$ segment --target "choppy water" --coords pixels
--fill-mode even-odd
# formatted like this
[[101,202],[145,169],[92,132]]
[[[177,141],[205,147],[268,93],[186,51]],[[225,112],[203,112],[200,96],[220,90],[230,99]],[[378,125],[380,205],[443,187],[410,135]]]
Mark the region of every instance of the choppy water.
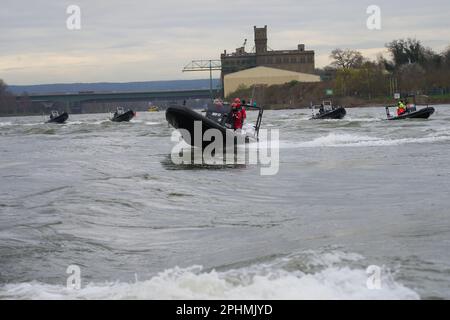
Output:
[[[132,123],[111,123],[105,114],[71,115],[66,125],[43,124],[42,117],[0,118],[0,299],[15,298],[258,298],[386,299],[450,298],[450,147],[450,106],[440,106],[429,121],[384,122],[384,108],[349,109],[345,121],[308,121],[309,110],[266,111],[262,127],[280,129],[280,169],[276,176],[261,176],[259,165],[227,166],[219,169],[197,166],[179,166],[172,164],[169,154],[173,145],[163,113],[140,113]],[[82,290],[66,289],[67,267],[74,264],[81,267]],[[382,267],[381,290],[368,290],[366,269],[370,264]],[[257,115],[249,111],[251,120]]]

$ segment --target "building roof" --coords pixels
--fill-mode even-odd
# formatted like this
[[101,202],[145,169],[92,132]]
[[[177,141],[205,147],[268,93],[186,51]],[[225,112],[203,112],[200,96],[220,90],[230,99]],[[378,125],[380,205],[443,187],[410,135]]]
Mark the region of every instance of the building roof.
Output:
[[305,82],[309,81],[313,82],[320,81],[320,76],[311,74],[297,72],[274,68],[263,66],[259,66],[257,67],[251,68],[239,71],[225,75],[225,78],[230,79],[262,77],[299,77]]
[[248,86],[261,84],[266,85],[283,84],[291,81],[308,82],[320,82],[320,76],[316,75],[297,72],[262,66],[256,67],[228,74],[224,76],[224,90],[225,96],[238,89],[240,85]]

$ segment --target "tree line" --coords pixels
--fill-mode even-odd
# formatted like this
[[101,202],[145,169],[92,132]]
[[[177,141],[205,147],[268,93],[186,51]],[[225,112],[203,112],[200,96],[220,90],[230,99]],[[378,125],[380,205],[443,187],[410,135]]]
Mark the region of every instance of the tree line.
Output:
[[385,44],[389,54],[388,59],[381,55],[374,62],[366,58],[358,51],[346,49],[336,49],[331,52],[330,57],[333,61],[330,66],[318,71],[329,76],[337,95],[346,96],[353,96],[371,99],[376,97],[391,96],[396,92],[404,93],[440,95],[450,94],[450,46],[440,54],[425,46],[418,40],[409,38],[396,40]]
[[[362,53],[356,50],[344,49],[337,48],[331,52],[330,57],[333,63],[322,69],[316,69],[316,73],[322,77],[322,83],[302,83],[295,81],[282,85],[262,86],[257,86],[255,90],[241,85],[236,92],[230,94],[228,98],[239,97],[255,98],[259,103],[273,108],[298,107],[306,107],[312,102],[318,103],[323,99],[332,98],[334,102],[344,104],[348,106],[359,106],[372,103],[391,104],[394,93],[434,95],[434,101],[450,102],[450,46],[442,52],[438,53],[424,46],[418,39],[398,39],[385,44],[389,55],[385,58],[381,53],[374,61],[364,57]],[[332,89],[332,96],[327,96],[326,92]]]
[[16,98],[12,93],[7,90],[7,86],[4,81],[0,78],[0,114],[10,114],[14,113],[16,104]]
[[25,92],[17,98],[13,93],[9,91],[6,83],[0,78],[0,115],[21,115],[38,114],[42,113],[42,108],[38,105],[33,105],[27,94]]

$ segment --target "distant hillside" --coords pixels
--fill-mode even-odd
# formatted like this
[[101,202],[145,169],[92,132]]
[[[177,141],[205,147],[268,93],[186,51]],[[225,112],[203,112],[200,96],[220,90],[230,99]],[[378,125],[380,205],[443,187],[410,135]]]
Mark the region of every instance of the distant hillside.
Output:
[[[19,95],[26,91],[29,94],[65,93],[76,93],[82,91],[109,92],[114,91],[154,91],[177,90],[186,90],[209,89],[209,79],[200,79],[198,80],[183,80],[161,81],[132,82],[118,83],[110,83],[106,82],[96,83],[79,83],[57,84],[27,85],[9,85],[8,88],[14,94]],[[219,84],[219,79],[213,79],[213,87],[216,88]]]

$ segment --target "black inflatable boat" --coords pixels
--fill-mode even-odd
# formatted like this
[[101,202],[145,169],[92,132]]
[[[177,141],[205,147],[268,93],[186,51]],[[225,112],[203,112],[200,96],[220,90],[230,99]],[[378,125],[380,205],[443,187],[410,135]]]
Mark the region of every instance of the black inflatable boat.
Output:
[[60,115],[58,111],[52,111],[50,116],[50,120],[47,121],[47,123],[55,123],[62,124],[67,120],[69,116],[67,112],[64,112],[61,114]]
[[325,101],[319,106],[312,106],[313,111],[314,110],[318,107],[319,108],[319,112],[313,115],[311,119],[313,120],[322,119],[341,119],[345,117],[346,113],[346,111],[344,107],[336,107],[331,104],[331,101]]
[[426,107],[422,109],[418,110],[417,111],[415,107],[411,108],[407,108],[406,112],[398,116],[394,116],[390,115],[389,109],[388,105],[386,108],[387,120],[391,120],[412,119],[428,119],[435,111],[436,110],[432,107]]
[[[215,105],[209,105],[206,111],[206,116],[196,111],[184,106],[171,106],[166,109],[166,119],[170,125],[176,129],[183,129],[189,131],[189,136],[183,136],[183,140],[190,145],[193,146],[204,148],[212,142],[210,141],[203,141],[202,137],[208,129],[215,129],[221,132],[223,138],[222,142],[225,149],[227,145],[227,141],[234,141],[234,144],[238,143],[242,141],[248,142],[251,140],[257,140],[263,112],[262,108],[246,105],[245,108],[254,108],[259,110],[258,118],[255,127],[255,135],[249,135],[235,131],[234,130],[232,124],[233,123],[231,106],[227,104]],[[198,127],[201,123],[201,130],[202,136],[201,138],[195,137],[195,125],[196,121]]]
[[124,111],[124,109],[120,107],[119,107],[113,115],[113,116],[111,119],[111,121],[116,122],[127,122],[131,120],[136,115],[134,111],[132,110]]
[[[400,115],[391,115],[389,109],[391,107],[396,108],[396,106],[387,106],[385,107],[387,118],[387,120],[417,119],[427,119],[435,112],[434,108],[429,106],[428,101],[429,101],[429,97],[425,95],[419,95],[411,94],[401,95],[404,97],[400,99],[400,94],[396,94],[398,95],[396,98],[398,103],[402,102],[406,109],[404,113]],[[424,108],[417,110],[417,108],[420,104]]]

